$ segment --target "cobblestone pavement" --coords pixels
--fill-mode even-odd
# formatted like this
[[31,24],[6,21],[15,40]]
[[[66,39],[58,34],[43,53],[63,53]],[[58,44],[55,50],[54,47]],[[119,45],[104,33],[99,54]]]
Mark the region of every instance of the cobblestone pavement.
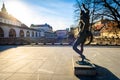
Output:
[[[89,78],[79,77],[74,75],[74,71],[72,59],[73,56],[78,56],[78,54],[77,54],[73,51],[71,46],[0,46],[0,80],[93,80],[93,78]],[[94,77],[94,79],[99,80],[105,80],[105,78],[109,78],[106,80],[115,80],[120,79],[120,57],[120,48],[118,47],[94,47],[86,46],[84,50],[84,55],[85,53],[86,57],[90,59],[97,67],[98,72],[97,77]],[[111,78],[109,77],[110,75],[111,77]]]

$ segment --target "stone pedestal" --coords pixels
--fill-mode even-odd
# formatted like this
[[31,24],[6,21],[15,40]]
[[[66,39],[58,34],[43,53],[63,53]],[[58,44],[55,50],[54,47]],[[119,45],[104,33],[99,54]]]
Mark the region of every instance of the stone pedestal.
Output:
[[91,62],[90,61],[86,61],[86,62],[82,64],[83,63],[78,63],[78,60],[80,62],[81,61],[80,57],[73,57],[73,62],[74,74],[80,76],[95,76],[96,74],[96,69],[95,65]]

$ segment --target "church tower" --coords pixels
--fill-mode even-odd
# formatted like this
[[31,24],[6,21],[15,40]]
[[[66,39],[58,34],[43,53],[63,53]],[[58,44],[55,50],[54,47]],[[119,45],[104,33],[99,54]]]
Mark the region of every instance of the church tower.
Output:
[[4,2],[1,9],[1,12],[6,13],[7,13],[7,11],[5,7],[5,6]]

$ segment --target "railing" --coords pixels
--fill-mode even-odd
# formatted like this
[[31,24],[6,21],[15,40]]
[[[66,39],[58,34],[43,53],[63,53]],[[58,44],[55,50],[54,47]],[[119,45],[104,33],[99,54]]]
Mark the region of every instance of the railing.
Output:
[[[0,38],[0,44],[29,44],[35,42],[37,42],[38,40],[39,39],[29,38]],[[35,41],[35,40],[36,40],[37,41]]]
[[98,45],[120,45],[120,38],[94,38],[93,43],[97,44]]
[[[70,44],[71,43],[70,39],[64,39],[60,41],[57,39],[53,39],[39,38],[31,38],[27,37],[25,38],[0,38],[0,45],[5,44],[25,44],[38,43],[36,44],[41,43],[45,44],[49,43],[53,43],[51,44],[58,43],[62,43],[60,44],[64,43],[62,44],[66,43]],[[99,45],[120,45],[120,38],[94,38],[92,43],[90,44]],[[73,39],[72,42],[73,44]]]
[[56,43],[60,43],[60,42],[65,43],[69,43],[67,39],[64,39],[59,42],[58,42],[59,40],[52,38],[32,38],[28,37],[22,38],[23,37],[19,38],[0,38],[0,44],[25,44],[38,43],[44,43],[44,44],[48,43],[52,43],[52,44]]

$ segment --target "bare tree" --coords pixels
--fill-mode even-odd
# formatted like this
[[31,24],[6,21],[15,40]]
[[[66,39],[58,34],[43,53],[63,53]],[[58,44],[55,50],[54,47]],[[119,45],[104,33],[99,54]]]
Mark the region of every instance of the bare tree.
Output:
[[89,13],[90,17],[90,23],[92,23],[96,20],[99,19],[104,16],[105,18],[116,21],[118,25],[117,26],[119,29],[120,27],[120,0],[76,0],[75,9],[76,7],[75,13],[77,14],[75,14],[77,18],[77,22],[79,19],[80,15],[79,15],[82,3],[84,3],[90,11],[90,15]]
[[80,15],[81,11],[80,13],[82,6],[81,8],[82,4],[85,4],[86,8],[90,11],[89,13],[90,19],[90,23],[94,22],[93,21],[93,18],[92,17],[94,13],[93,5],[93,1],[95,0],[76,0],[76,4],[74,5],[75,7],[75,12],[74,10],[75,14],[75,21],[79,22],[80,18]]
[[118,0],[112,0],[113,3],[108,2],[107,0],[103,0],[104,6],[106,8],[109,10],[112,17],[111,18],[116,21],[118,25],[116,26],[120,28],[120,24],[119,19],[120,21],[120,17],[119,8],[120,10],[119,2],[116,1]]

